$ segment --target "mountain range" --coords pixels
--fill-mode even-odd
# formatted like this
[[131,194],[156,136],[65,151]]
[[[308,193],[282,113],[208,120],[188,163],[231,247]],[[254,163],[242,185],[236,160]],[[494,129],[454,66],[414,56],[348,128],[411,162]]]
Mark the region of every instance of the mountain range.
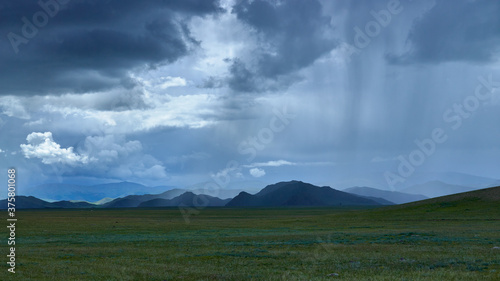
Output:
[[328,186],[320,187],[299,181],[292,181],[290,182],[282,182],[275,184],[269,185],[256,194],[252,195],[246,192],[242,192],[225,205],[229,207],[255,207],[296,206],[331,206],[354,205],[382,205],[374,200],[345,192],[336,190]]
[[[420,185],[429,182],[438,181],[453,185],[459,185],[471,187],[478,189],[500,185],[500,180],[498,179],[475,175],[457,172],[428,172],[417,170],[410,177],[406,178],[404,182],[397,183],[394,187],[396,191],[405,192],[404,189],[409,188],[416,185]],[[325,182],[321,185],[328,185],[340,190],[344,190],[351,187],[359,186],[363,186],[385,190],[389,190],[386,179],[380,176],[383,172],[376,170],[372,171],[365,171],[362,178],[358,178],[352,174],[341,175],[338,179],[332,182]],[[390,166],[388,166],[381,170],[391,170]],[[430,197],[432,196],[421,193],[420,194]]]
[[[124,208],[147,207],[198,206],[258,207],[263,206],[269,207],[284,206],[326,206],[369,205],[377,206],[399,204],[423,200],[427,198],[469,191],[476,189],[463,186],[447,184],[442,182],[436,181],[410,187],[403,191],[407,192],[382,190],[368,187],[353,187],[340,191],[327,186],[321,187],[299,181],[289,181],[269,185],[254,194],[242,191],[231,198],[220,198],[212,195],[229,194],[215,190],[207,190],[196,185],[193,190],[173,188],[163,192],[155,194],[127,195],[113,199],[109,198],[101,198],[93,203],[80,199],[79,195],[85,194],[96,189],[109,189],[121,192],[128,189],[134,189],[144,187],[138,184],[127,182],[92,186],[80,193],[76,192],[78,186],[62,185],[51,185],[51,187],[57,186],[57,188],[68,187],[69,191],[64,192],[66,197],[72,194],[77,194],[72,200],[58,200],[54,201],[42,200],[33,196],[16,196],[16,208]],[[0,200],[0,208],[7,208],[7,200]],[[235,194],[236,189],[230,189],[229,193]],[[103,194],[102,190],[94,199]]]
[[353,187],[342,190],[343,191],[361,196],[365,196],[369,198],[382,198],[391,202],[398,204],[402,204],[410,202],[423,200],[429,198],[425,196],[418,194],[412,194],[394,191],[390,191],[382,190],[377,189],[368,187]]
[[68,184],[54,183],[39,185],[23,190],[23,195],[27,195],[34,196],[38,198],[42,198],[49,201],[73,200],[77,200],[91,202],[95,202],[107,197],[112,198],[116,198],[131,195],[140,195],[150,193],[159,193],[172,188],[168,186],[157,186],[151,187],[131,182],[119,182],[117,183],[109,183],[89,186]]
[[[158,194],[128,195],[123,197],[117,198],[99,205],[87,202],[62,200],[54,202],[48,202],[32,196],[16,196],[16,208],[119,208],[152,207],[195,206],[211,207],[216,206],[226,206],[230,207],[245,206],[324,206],[369,205],[375,206],[380,205],[392,203],[380,198],[375,200],[336,190],[329,187],[320,187],[298,181],[291,181],[269,185],[254,195],[245,192],[241,192],[233,198],[223,199],[203,194],[199,194],[181,189],[172,189]],[[0,200],[0,208],[7,208],[7,200]]]
[[[16,209],[34,209],[57,208],[87,208],[96,207],[97,205],[85,202],[77,202],[65,201],[49,202],[42,200],[32,196],[16,196],[14,202],[12,202],[15,206]],[[3,199],[5,200],[0,200],[0,209],[7,209],[7,199]]]
[[[335,190],[329,187],[319,187],[309,184],[297,181],[281,182],[273,185],[269,185],[254,195],[245,192],[241,192],[233,198],[226,199],[222,199],[202,193],[198,194],[180,189],[175,189],[154,195],[130,195],[122,198],[118,198],[102,205],[106,208],[147,207],[195,206],[208,206],[212,207],[217,206],[239,207],[248,206],[321,206],[344,205],[388,205],[395,204],[381,198],[375,198],[371,199]],[[246,200],[247,197],[254,198]]]
[[422,194],[430,198],[444,196],[459,193],[471,191],[490,186],[479,187],[477,188],[466,186],[446,183],[441,181],[431,181],[421,184],[417,184],[401,190],[403,192],[409,194]]
[[103,204],[102,206],[106,208],[129,208],[138,207],[141,203],[152,200],[156,199],[160,199],[167,200],[172,199],[186,192],[185,190],[179,189],[172,189],[159,194],[132,195],[130,195],[120,198],[115,199],[109,202]]
[[[141,184],[130,182],[122,182],[93,185],[81,185],[57,183],[44,184],[30,187],[23,190],[21,195],[37,197],[49,202],[65,200],[69,201],[72,200],[85,201],[91,203],[102,204],[117,198],[128,197],[127,199],[135,200],[137,198],[128,196],[159,194],[166,191],[175,189],[182,190],[178,195],[189,190],[195,194],[206,194],[225,199],[234,197],[244,190],[250,192],[257,192],[266,185],[258,181],[242,181],[244,182],[230,183],[222,188],[216,190],[210,189],[213,185],[213,182],[203,182],[180,189],[172,186],[146,186]],[[160,196],[161,199],[170,199],[174,197],[165,197]]]
[[198,195],[191,192],[186,192],[181,195],[171,199],[166,199],[158,198],[146,201],[140,203],[138,207],[164,207],[187,206],[193,206],[197,207],[201,206],[206,207],[219,207],[224,206],[232,199],[222,199],[214,197],[207,195]]

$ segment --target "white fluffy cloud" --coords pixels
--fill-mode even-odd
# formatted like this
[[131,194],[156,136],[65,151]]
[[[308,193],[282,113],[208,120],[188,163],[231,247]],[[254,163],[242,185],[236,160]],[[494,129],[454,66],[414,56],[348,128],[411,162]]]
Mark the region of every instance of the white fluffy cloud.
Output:
[[253,168],[249,170],[249,173],[254,177],[258,178],[264,176],[266,174],[264,170],[259,168]]
[[73,147],[63,148],[57,143],[53,139],[51,131],[42,133],[35,132],[28,135],[26,139],[29,144],[21,144],[21,148],[25,157],[28,158],[40,158],[44,164],[58,164],[56,163],[66,164],[72,166],[89,163],[92,159],[85,155],[80,155],[73,152]]
[[[27,140],[28,144],[21,144],[21,148],[25,157],[30,159],[35,158],[41,159],[42,163],[49,165],[55,165],[62,168],[66,173],[83,175],[88,174],[95,176],[110,178],[134,178],[163,179],[167,177],[164,167],[162,163],[149,154],[144,154],[142,144],[138,141],[126,141],[124,137],[118,137],[113,135],[99,136],[90,136],[86,138],[81,146],[76,149],[72,147],[66,148],[61,148],[61,145],[54,141],[51,132],[34,132],[28,135]],[[69,167],[73,168],[71,170],[63,169]]]

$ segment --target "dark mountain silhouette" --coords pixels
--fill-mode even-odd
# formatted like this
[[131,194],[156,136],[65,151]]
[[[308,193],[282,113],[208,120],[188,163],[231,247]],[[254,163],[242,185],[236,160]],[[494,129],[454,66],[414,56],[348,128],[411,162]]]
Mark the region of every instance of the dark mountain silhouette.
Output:
[[396,203],[389,201],[383,198],[378,197],[366,196],[354,194],[355,195],[372,200],[382,205],[396,205]]
[[109,202],[102,205],[102,207],[109,208],[125,208],[136,207],[143,201],[133,198],[126,198],[130,196],[128,196],[123,198],[118,198],[114,200]]
[[[222,199],[206,195],[197,195],[191,192],[185,192],[182,190],[178,189],[176,190],[170,190],[161,194],[153,195],[133,195],[113,200],[110,204],[98,205],[80,201],[80,202],[63,201],[49,202],[42,200],[32,196],[16,196],[14,203],[16,209],[34,209],[57,208],[118,208],[122,207],[126,208],[141,207],[157,207],[180,206],[201,206],[205,207],[218,206],[223,206],[232,199]],[[8,203],[7,199],[0,200],[0,209],[7,209]],[[177,193],[183,193],[180,195]]]
[[227,203],[226,206],[232,207],[233,206],[258,206],[257,202],[254,199],[254,195],[252,195],[248,193],[243,191]]
[[93,204],[86,202],[80,202],[63,201],[59,201],[50,203],[51,208],[93,208],[98,207],[94,204]]
[[382,190],[374,188],[366,187],[353,187],[343,190],[344,191],[353,194],[361,196],[382,198],[388,201],[393,202],[397,204],[401,204],[416,201],[427,199],[428,197],[422,195],[414,194],[409,194],[401,192]]
[[175,206],[212,206],[224,206],[231,199],[222,199],[214,197],[207,195],[197,195],[191,192],[186,192],[181,195],[175,198],[171,199],[171,203]]
[[[192,192],[181,189],[172,189],[159,194],[131,195],[115,199],[110,202],[100,205],[79,201],[66,201],[48,202],[32,196],[16,196],[15,209],[52,208],[94,208],[145,207],[202,206],[255,207],[294,206],[334,206],[363,205],[367,206],[388,205],[395,201],[422,198],[417,196],[421,196],[381,190],[370,188],[352,188],[347,190],[362,193],[362,196],[333,189],[327,186],[321,187],[299,181],[290,181],[269,185],[254,195],[242,191],[232,199],[223,199],[207,195],[197,195]],[[463,193],[438,198],[459,198],[482,195],[481,199],[488,200],[498,197],[500,187],[474,192]],[[8,201],[5,199],[0,201],[0,209],[6,209]],[[425,202],[431,202],[428,198]]]
[[292,181],[288,182],[282,182],[275,184],[266,186],[263,190],[254,195],[242,192],[225,205],[231,207],[266,206],[329,206],[352,205],[382,205],[373,200],[333,189],[330,187],[320,187],[299,181]]
[[[15,198],[15,202],[10,202],[14,204],[15,204],[15,208],[18,209],[23,209],[42,208],[46,208],[50,207],[50,203],[37,198],[32,196],[16,196]],[[5,199],[0,201],[0,208],[3,209],[7,209],[8,207],[8,203],[7,199]]]
[[136,207],[163,207],[172,206],[169,199],[165,199],[158,198],[150,200],[141,203]]
[[126,208],[137,207],[143,202],[149,201],[155,199],[171,199],[180,195],[186,191],[179,189],[172,189],[159,194],[132,195],[127,196],[122,198],[118,198],[111,201],[102,205],[103,207],[110,208]]
[[219,206],[223,206],[228,203],[232,199],[222,199],[206,195],[197,195],[191,192],[186,192],[176,197],[171,199],[167,199],[157,198],[140,203],[137,207],[160,207],[183,206],[210,207]]
[[[14,204],[16,209],[32,209],[55,208],[86,208],[97,207],[96,205],[85,202],[78,202],[62,201],[54,202],[50,203],[32,196],[15,196],[15,202],[10,202]],[[3,199],[5,200],[0,200],[0,209],[7,209],[8,205],[7,199]]]

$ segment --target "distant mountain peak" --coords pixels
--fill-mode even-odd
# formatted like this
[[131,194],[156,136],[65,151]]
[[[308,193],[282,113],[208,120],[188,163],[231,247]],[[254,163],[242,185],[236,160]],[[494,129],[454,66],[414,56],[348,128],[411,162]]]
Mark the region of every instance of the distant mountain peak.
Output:
[[373,200],[345,192],[339,191],[329,187],[321,187],[295,180],[286,182],[281,182],[267,186],[255,195],[251,195],[247,193],[241,193],[230,201],[226,206],[236,207],[251,206],[320,206],[353,205],[381,205]]
[[412,194],[395,191],[382,190],[380,189],[369,187],[362,187],[356,186],[358,187],[352,187],[343,190],[346,192],[362,196],[381,198],[397,204],[401,204],[416,201],[427,199],[428,197],[418,194]]

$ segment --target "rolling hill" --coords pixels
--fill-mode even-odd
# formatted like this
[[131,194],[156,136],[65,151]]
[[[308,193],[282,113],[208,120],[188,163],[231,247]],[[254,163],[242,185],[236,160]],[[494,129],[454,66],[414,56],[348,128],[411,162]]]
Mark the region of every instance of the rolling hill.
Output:
[[180,195],[186,191],[179,189],[172,189],[159,194],[132,195],[129,195],[122,198],[118,198],[111,201],[102,205],[103,207],[108,208],[125,208],[138,207],[141,203],[152,200],[157,199],[171,199]]
[[498,187],[493,187],[476,190],[454,194],[433,198],[428,199],[416,202],[409,203],[401,206],[416,206],[428,204],[439,203],[447,203],[473,200],[487,202],[491,202],[495,203],[500,201],[500,186],[496,186]]
[[98,207],[94,204],[93,204],[86,202],[74,202],[68,201],[62,200],[64,201],[60,201],[49,203],[50,204],[50,208],[93,208]]
[[261,206],[265,207],[278,206],[329,206],[352,205],[382,205],[373,200],[333,189],[330,187],[320,187],[299,181],[291,181],[289,182],[282,182],[267,186],[255,195],[244,192],[241,193],[226,204],[229,207],[254,207]]
[[[96,205],[85,202],[81,202],[59,201],[50,203],[32,196],[16,196],[14,204],[16,209],[32,209],[55,208],[88,208],[97,207]],[[8,203],[7,199],[3,199],[5,200],[0,200],[0,209],[7,209]]]
[[457,214],[466,217],[471,220],[479,220],[492,219],[497,220],[500,213],[500,186],[438,197],[399,205],[391,206],[375,210],[373,214],[382,213],[396,218],[416,220],[432,220],[436,218],[444,219],[448,218],[456,218]]
[[167,199],[157,198],[140,203],[137,207],[162,207],[185,206],[197,206],[210,207],[223,206],[227,204],[231,199],[222,199],[206,195],[198,195],[191,192],[186,192],[176,197],[171,199]]
[[[16,209],[35,209],[58,208],[122,208],[145,207],[190,206],[201,206],[205,207],[212,206],[223,206],[231,200],[229,199],[222,199],[206,195],[197,195],[191,192],[185,192],[179,189],[167,191],[161,194],[153,195],[132,195],[116,199],[104,205],[98,205],[80,201],[77,202],[65,201],[48,202],[32,196],[16,196],[14,202]],[[0,209],[7,209],[8,201],[5,199],[0,201]]]
[[382,190],[374,188],[366,187],[352,187],[342,191],[361,196],[374,197],[382,198],[389,201],[397,204],[401,204],[416,201],[427,199],[427,197],[423,195],[415,194],[410,194],[401,192]]

